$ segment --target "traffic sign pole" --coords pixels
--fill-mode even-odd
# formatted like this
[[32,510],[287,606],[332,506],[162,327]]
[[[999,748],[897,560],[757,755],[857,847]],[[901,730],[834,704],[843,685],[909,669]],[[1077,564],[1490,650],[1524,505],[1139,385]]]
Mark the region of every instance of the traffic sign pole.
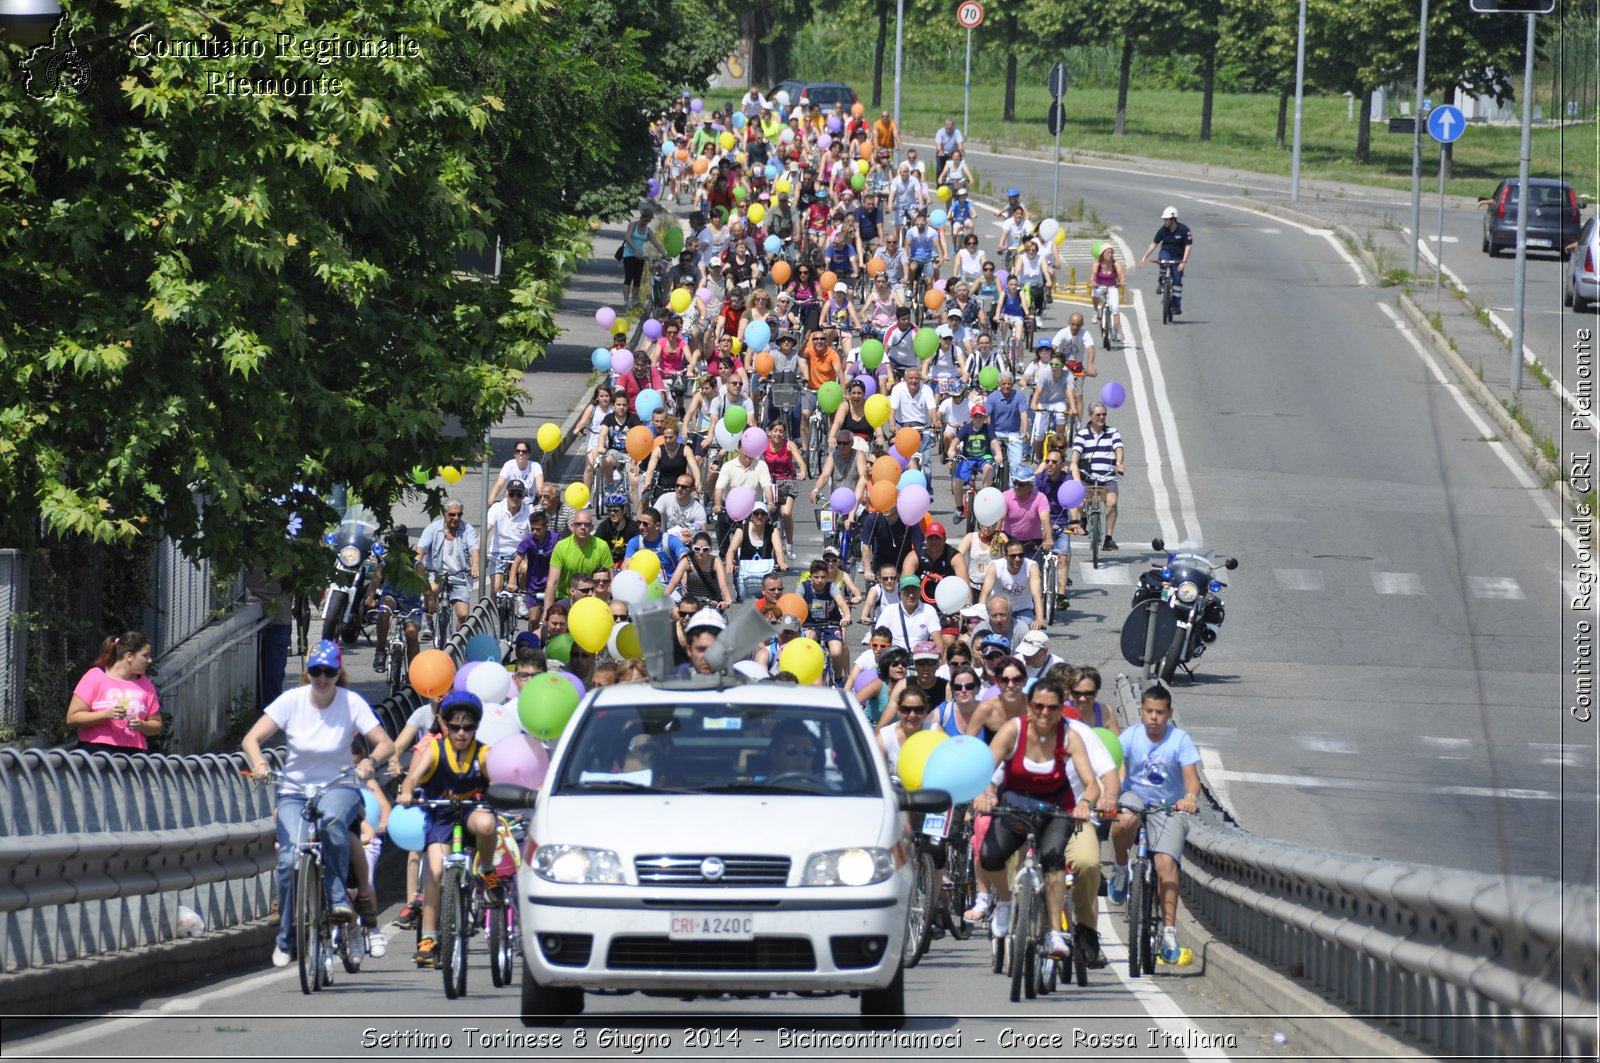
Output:
[[962,129],[963,137],[970,135],[970,78],[973,36],[973,30],[969,27],[967,31],[965,76],[964,81],[964,107]]
[[1436,253],[1435,300],[1439,300],[1441,296],[1443,263],[1445,208],[1445,156],[1447,145],[1440,142],[1439,149],[1439,203],[1437,228],[1438,238]]
[[1527,247],[1527,222],[1530,211],[1529,186],[1535,30],[1535,16],[1530,12],[1526,17],[1525,65],[1519,161],[1519,198],[1514,279],[1514,314],[1511,355],[1511,380],[1514,405],[1519,403],[1522,380],[1525,313],[1525,290]]
[[1426,124],[1429,135],[1440,145],[1439,182],[1438,245],[1436,250],[1435,291],[1436,302],[1440,297],[1442,284],[1444,233],[1445,147],[1460,138],[1465,131],[1465,118],[1460,109],[1452,105],[1445,104],[1430,110]]
[[1065,124],[1064,105],[1064,96],[1069,83],[1069,77],[1064,63],[1058,62],[1052,68],[1047,86],[1052,95],[1051,119],[1054,126],[1055,144],[1055,159],[1053,183],[1052,217],[1059,217],[1059,199],[1061,144],[1061,134]]
[[1422,109],[1425,75],[1428,13],[1429,0],[1421,0],[1419,39],[1413,118],[1413,146],[1410,225],[1411,246],[1409,260],[1409,271],[1412,276],[1417,275],[1419,268],[1421,189],[1420,181],[1421,165]]

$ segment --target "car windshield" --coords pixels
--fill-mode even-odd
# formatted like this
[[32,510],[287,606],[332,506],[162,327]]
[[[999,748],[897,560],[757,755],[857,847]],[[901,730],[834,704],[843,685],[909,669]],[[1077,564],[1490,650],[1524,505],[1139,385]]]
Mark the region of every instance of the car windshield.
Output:
[[839,708],[719,704],[610,706],[586,712],[568,744],[553,795],[658,792],[681,793],[771,793],[826,796],[874,797],[881,794],[873,757],[850,709],[841,702]]

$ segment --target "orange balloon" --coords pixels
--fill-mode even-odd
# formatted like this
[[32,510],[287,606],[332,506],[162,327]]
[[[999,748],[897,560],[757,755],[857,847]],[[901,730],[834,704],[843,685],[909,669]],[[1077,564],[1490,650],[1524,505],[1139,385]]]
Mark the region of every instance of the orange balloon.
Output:
[[859,101],[853,103],[851,109],[851,114],[856,117],[860,117],[864,115],[865,111],[864,105]]
[[946,298],[944,293],[936,289],[931,288],[926,291],[924,298],[924,303],[929,312],[937,312],[944,305]]
[[629,430],[626,440],[626,447],[628,455],[636,461],[642,462],[648,459],[654,446],[654,436],[649,425],[638,425]]
[[756,355],[754,362],[754,367],[758,374],[764,377],[770,375],[774,370],[775,366],[775,362],[771,353],[767,351],[763,351]]
[[414,690],[426,698],[439,697],[449,692],[454,681],[456,670],[455,664],[448,654],[438,649],[428,649],[420,651],[409,665],[408,676]]
[[886,262],[882,259],[875,256],[867,262],[867,270],[870,276],[875,278],[881,274],[886,270]]
[[689,152],[685,149],[679,148],[675,153],[678,161],[682,162],[688,160],[689,156]]
[[895,507],[897,499],[896,483],[886,480],[878,480],[872,484],[869,493],[869,500],[871,508],[875,511],[881,513],[888,513]]
[[871,479],[875,482],[886,482],[893,487],[897,486],[899,478],[903,470],[897,461],[891,456],[885,455],[876,459],[871,468]]
[[705,157],[701,156],[694,161],[693,168],[694,173],[698,175],[703,175],[709,170],[709,162]]
[[[917,453],[921,443],[921,435],[915,428],[904,427],[898,430],[894,438],[894,444],[897,451],[904,457],[909,459]],[[898,464],[896,464],[896,477],[899,473]],[[886,458],[892,462],[893,458]]]
[[781,596],[778,601],[778,607],[783,614],[804,622],[809,618],[810,611],[809,606],[804,597],[796,593],[790,592]]
[[872,155],[872,143],[870,138],[864,139],[860,142],[859,151],[861,158],[870,160]]
[[779,285],[784,285],[790,280],[791,274],[791,268],[788,262],[783,260],[778,260],[771,265],[770,274],[774,282]]
[[824,271],[820,278],[820,285],[824,293],[831,293],[837,281],[837,275],[831,271]]

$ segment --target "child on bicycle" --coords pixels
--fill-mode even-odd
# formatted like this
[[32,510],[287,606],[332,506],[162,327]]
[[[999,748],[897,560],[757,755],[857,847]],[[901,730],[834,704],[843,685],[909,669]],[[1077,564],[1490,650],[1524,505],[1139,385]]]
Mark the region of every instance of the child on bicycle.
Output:
[[807,578],[800,580],[799,592],[809,608],[808,633],[826,648],[833,661],[833,674],[836,679],[846,674],[848,662],[844,642],[844,631],[851,622],[850,610],[842,587],[836,582],[832,567],[827,560],[819,558],[811,562]]

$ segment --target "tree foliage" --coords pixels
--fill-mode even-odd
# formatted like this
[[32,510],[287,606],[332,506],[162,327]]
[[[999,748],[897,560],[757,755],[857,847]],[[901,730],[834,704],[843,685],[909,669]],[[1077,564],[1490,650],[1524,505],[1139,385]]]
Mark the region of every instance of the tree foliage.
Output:
[[[585,214],[620,215],[633,205],[647,165],[643,128],[670,89],[707,78],[728,41],[686,0],[624,0],[559,8],[549,0],[480,0],[461,6],[418,0],[293,0],[272,4],[236,3],[205,13],[171,0],[92,0],[69,7],[73,37],[88,56],[90,82],[82,91],[33,100],[14,76],[0,86],[0,370],[0,542],[28,546],[44,531],[110,542],[167,534],[220,563],[288,570],[312,555],[283,534],[290,507],[315,531],[332,514],[317,499],[346,483],[382,516],[411,484],[410,470],[469,459],[557,334],[553,314],[562,282],[591,245]],[[501,238],[505,271],[498,285],[460,274],[456,253]],[[318,56],[280,41],[389,42],[397,56]],[[172,55],[157,44],[207,40],[207,55]]]

